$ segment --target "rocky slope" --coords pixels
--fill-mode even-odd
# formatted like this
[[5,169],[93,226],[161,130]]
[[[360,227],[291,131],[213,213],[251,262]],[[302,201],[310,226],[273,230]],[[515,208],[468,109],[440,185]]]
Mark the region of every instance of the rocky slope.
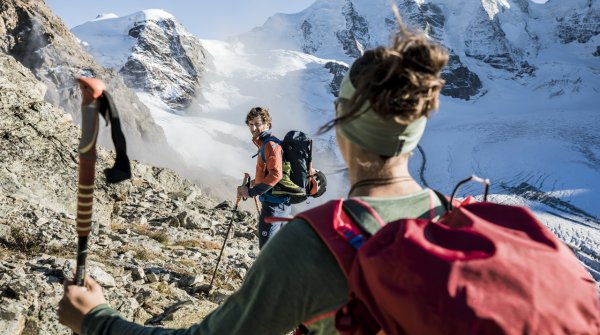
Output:
[[[186,110],[201,94],[201,83],[207,60],[210,56],[197,38],[187,32],[172,15],[157,9],[148,9],[121,18],[108,15],[75,27],[72,31],[91,54],[104,65],[118,71],[124,78],[129,87],[144,91],[158,97],[174,110]],[[123,44],[127,45],[127,55],[116,52]]]
[[[152,167],[133,161],[133,180],[114,185],[106,185],[101,171],[112,163],[114,154],[101,148],[98,155],[94,211],[95,226],[91,239],[89,272],[101,283],[112,306],[120,310],[124,316],[139,323],[177,327],[197,322],[236,288],[258,252],[254,229],[255,215],[241,210],[235,216],[230,203],[218,203],[203,195],[202,190],[166,169]],[[11,55],[0,53],[0,333],[9,335],[26,334],[71,334],[68,330],[57,322],[56,307],[62,295],[62,281],[68,269],[73,267],[76,248],[76,234],[74,229],[79,129],[62,109],[43,100],[48,88]],[[234,217],[234,232],[229,239],[213,291],[208,297],[201,294],[210,280],[227,226]]]
[[[121,111],[121,122],[128,139],[129,152],[132,157],[164,166],[170,161],[178,161],[177,156],[167,145],[163,130],[154,122],[147,108],[134,93],[129,90],[121,77],[114,71],[101,66],[88,54],[59,18],[52,13],[42,0],[8,0],[0,2],[0,51],[12,56],[31,71],[47,88],[44,99],[53,104],[61,107],[73,117],[75,123],[79,123],[79,109],[80,93],[74,79],[81,76],[91,76],[101,78],[107,85]],[[102,133],[99,142],[108,146],[110,142],[108,133]]]

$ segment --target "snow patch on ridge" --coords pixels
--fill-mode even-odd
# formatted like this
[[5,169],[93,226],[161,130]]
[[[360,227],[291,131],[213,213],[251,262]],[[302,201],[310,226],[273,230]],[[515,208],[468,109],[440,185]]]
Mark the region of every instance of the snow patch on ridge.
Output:
[[510,8],[510,5],[507,0],[482,0],[481,2],[484,9],[488,15],[489,19],[493,20],[496,15],[497,14],[501,11],[501,7]]
[[103,20],[107,19],[118,18],[119,16],[113,13],[106,13],[104,14],[100,14],[93,20],[91,20],[92,22],[97,21]]

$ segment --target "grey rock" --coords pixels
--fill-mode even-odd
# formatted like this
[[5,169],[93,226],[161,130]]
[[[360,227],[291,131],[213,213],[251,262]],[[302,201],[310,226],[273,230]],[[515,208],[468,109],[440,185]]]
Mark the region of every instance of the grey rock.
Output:
[[145,278],[145,276],[144,269],[140,267],[133,267],[131,271],[131,276],[134,281],[140,280]]
[[159,293],[150,289],[146,288],[144,288],[135,294],[135,300],[141,305],[147,302],[155,299],[159,297],[160,295]]
[[185,219],[184,223],[184,227],[188,229],[210,229],[212,225],[211,220],[207,217],[203,215],[196,212],[190,212],[188,216]]
[[220,203],[216,206],[213,208],[218,209],[228,209],[233,208],[233,203],[230,201],[227,200]]
[[160,279],[158,275],[154,273],[150,273],[146,275],[146,278],[149,283],[154,283],[159,281]]
[[103,287],[115,287],[116,283],[114,277],[109,274],[101,268],[98,266],[94,265],[89,267],[88,274],[93,278]]
[[124,298],[120,305],[116,308],[120,312],[122,316],[128,319],[133,319],[134,316],[136,312],[140,307],[140,303],[134,298]]
[[198,284],[203,282],[204,280],[204,276],[202,275],[193,275],[191,276],[185,276],[180,279],[179,283],[180,287],[190,287]]
[[25,327],[26,317],[25,309],[23,305],[19,302],[0,297],[0,330],[2,330],[2,334],[9,335],[21,335]]
[[0,224],[0,240],[4,240],[6,241],[9,239],[11,230],[10,226],[5,224]]
[[32,286],[27,278],[23,276],[24,277],[18,277],[14,278],[7,284],[7,288],[14,294],[17,299],[25,299],[29,296],[33,294]]
[[160,281],[166,282],[170,282],[171,280],[171,275],[168,273],[161,273],[160,276]]

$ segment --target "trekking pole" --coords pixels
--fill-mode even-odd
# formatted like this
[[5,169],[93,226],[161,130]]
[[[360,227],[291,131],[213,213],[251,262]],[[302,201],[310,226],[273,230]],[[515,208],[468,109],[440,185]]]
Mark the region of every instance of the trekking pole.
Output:
[[[245,186],[250,190],[251,178],[249,174],[250,173],[244,173],[244,180],[248,180],[247,181],[245,184]],[[252,197],[254,201],[259,217],[260,215],[260,205],[259,205],[257,197]],[[245,198],[242,200],[246,200],[246,198]]]
[[[237,213],[238,206],[240,202],[241,198],[238,194],[237,196],[235,205],[233,210],[231,219],[229,223],[225,237],[220,251],[214,271],[207,291],[207,296],[212,289],[213,284],[218,268],[226,243],[228,237],[234,220]],[[249,174],[245,173],[243,182],[241,186],[245,186],[250,182],[250,178]]]
[[[99,119],[97,111],[95,109],[97,102],[96,97],[93,96],[92,88],[80,81],[80,85],[82,93],[81,137],[79,145],[79,165],[78,186],[77,207],[76,228],[78,236],[78,246],[76,272],[74,280],[76,285],[84,286],[88,236],[92,227],[92,212],[95,170],[96,152],[95,148],[99,125]],[[102,83],[101,89],[105,88]]]
[[257,211],[258,215],[260,216],[261,209],[260,208],[259,201],[258,203],[258,199],[257,197],[253,197]]
[[99,125],[98,100],[99,96],[98,91],[103,92],[106,86],[99,80],[92,82],[85,82],[80,79],[79,81],[82,94],[81,125],[81,137],[78,149],[79,153],[79,163],[78,186],[77,205],[76,228],[78,236],[78,245],[76,261],[76,270],[74,283],[79,286],[84,286],[86,273],[86,262],[88,251],[88,237],[92,227],[92,212],[95,170],[96,154],[96,143]]
[[[129,160],[125,152],[125,139],[120,129],[120,124],[115,110],[107,113],[109,103],[105,85],[101,80],[93,78],[80,78],[79,83],[82,95],[81,122],[81,136],[78,148],[79,156],[78,188],[77,201],[76,229],[78,236],[78,245],[76,261],[76,271],[74,279],[74,283],[79,286],[85,286],[86,265],[88,250],[88,238],[92,229],[93,197],[95,180],[96,144],[99,127],[99,115],[102,114],[105,118],[109,117],[112,124],[112,136],[117,152],[117,159],[114,167],[105,170],[108,182],[117,182],[128,178],[130,174]],[[110,178],[115,173],[119,174],[119,178]]]

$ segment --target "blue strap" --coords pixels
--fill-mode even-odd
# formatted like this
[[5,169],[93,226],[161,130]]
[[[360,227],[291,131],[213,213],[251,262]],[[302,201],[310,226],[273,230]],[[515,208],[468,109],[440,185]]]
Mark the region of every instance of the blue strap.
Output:
[[270,141],[277,143],[278,145],[282,145],[283,142],[277,138],[275,137],[269,137],[265,139],[264,139],[262,143],[261,147],[259,150],[259,152],[264,163],[265,162],[266,164],[266,161],[264,153],[264,149],[267,142],[272,142]]
[[278,204],[282,203],[286,203],[290,200],[288,196],[275,196],[271,194],[268,194],[271,192],[267,192],[267,193],[260,195],[259,198],[260,202],[266,202]]
[[354,234],[350,231],[349,231],[343,236],[347,239],[346,240],[354,249],[358,250],[366,240],[364,236],[361,234]]

